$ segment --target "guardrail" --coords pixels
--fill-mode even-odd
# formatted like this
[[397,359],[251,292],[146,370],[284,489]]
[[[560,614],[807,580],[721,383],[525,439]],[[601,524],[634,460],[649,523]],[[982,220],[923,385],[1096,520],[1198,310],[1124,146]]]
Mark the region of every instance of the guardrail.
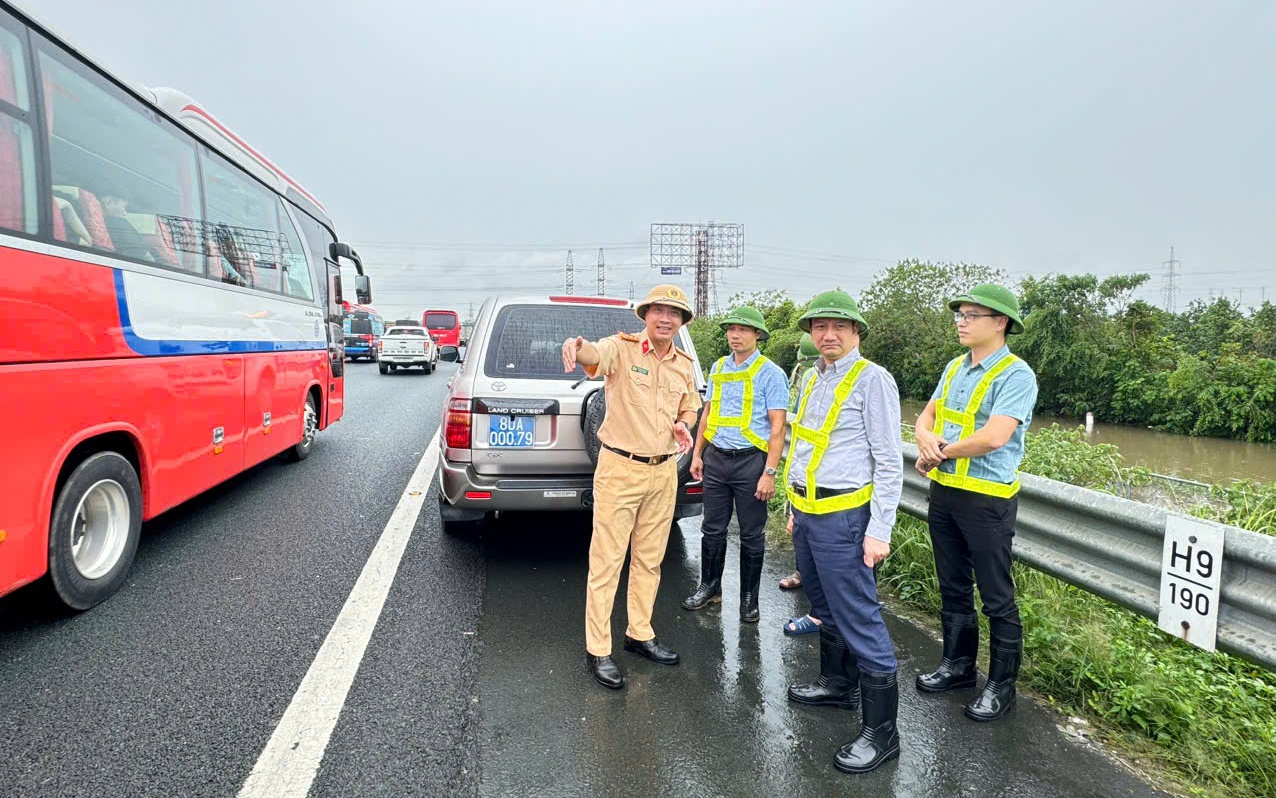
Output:
[[[1153,620],[1158,618],[1164,537],[1169,510],[1027,474],[1022,475],[1013,555],[1026,564]],[[1276,538],[1226,525],[1208,522],[1224,531],[1224,548],[1216,647],[1272,670],[1276,670]],[[904,443],[905,483],[899,509],[924,521],[927,514],[929,481],[915,470],[917,447]]]

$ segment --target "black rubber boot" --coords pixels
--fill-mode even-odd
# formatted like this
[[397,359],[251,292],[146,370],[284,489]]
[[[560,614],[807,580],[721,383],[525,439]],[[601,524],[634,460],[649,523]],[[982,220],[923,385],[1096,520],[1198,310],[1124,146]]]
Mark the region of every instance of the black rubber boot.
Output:
[[979,640],[979,629],[976,615],[942,613],[943,637],[943,652],[940,666],[931,673],[917,675],[916,680],[917,689],[924,692],[942,692],[953,689],[975,687],[977,679],[976,662]]
[[758,600],[764,556],[764,551],[747,552],[742,549],[741,554],[740,621],[747,623],[755,623],[759,621],[760,615]]
[[796,703],[815,706],[830,706],[851,710],[857,709],[860,702],[859,673],[857,665],[843,637],[820,626],[820,676],[814,683],[794,684],[788,688],[788,699]]
[[706,536],[702,538],[701,553],[701,581],[696,591],[681,602],[683,608],[689,610],[701,610],[711,603],[720,602],[722,597],[721,580],[724,568],[726,551],[726,538],[714,539]]
[[1016,697],[1015,685],[1022,658],[1022,638],[1008,639],[993,637],[990,644],[990,658],[989,675],[981,693],[965,707],[965,715],[973,720],[984,722],[997,720],[1005,715],[1014,704]]
[[898,757],[900,749],[897,727],[898,701],[898,684],[894,673],[884,675],[861,672],[859,676],[863,703],[862,725],[858,736],[839,750],[835,757],[835,766],[841,771],[851,773],[866,773],[874,770],[885,762]]

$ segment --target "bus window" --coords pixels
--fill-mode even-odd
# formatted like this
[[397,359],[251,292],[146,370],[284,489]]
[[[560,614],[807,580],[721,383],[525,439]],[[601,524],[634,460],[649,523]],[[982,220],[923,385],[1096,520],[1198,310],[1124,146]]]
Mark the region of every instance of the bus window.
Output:
[[40,50],[41,74],[48,87],[44,97],[52,127],[49,145],[55,199],[66,222],[68,208],[89,235],[92,247],[124,257],[173,268],[182,268],[168,219],[198,219],[194,141],[132,98],[57,51]]
[[[24,53],[21,41],[9,30],[0,27],[0,228],[32,234],[38,231],[34,139],[29,122],[29,95]],[[4,103],[15,108],[19,113],[6,109]]]

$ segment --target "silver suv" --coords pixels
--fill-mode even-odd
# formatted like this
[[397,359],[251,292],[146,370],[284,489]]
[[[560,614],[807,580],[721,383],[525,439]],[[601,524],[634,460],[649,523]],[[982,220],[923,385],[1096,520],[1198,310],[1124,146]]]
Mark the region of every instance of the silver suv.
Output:
[[[442,359],[462,362],[450,384],[441,432],[439,472],[441,515],[445,525],[481,520],[489,512],[515,510],[583,510],[593,506],[593,469],[598,451],[597,430],[606,411],[602,380],[587,380],[580,366],[573,374],[564,374],[561,357],[562,341],[580,334],[593,341],[622,331],[636,334],[644,329],[633,302],[620,299],[571,296],[493,297],[482,304],[464,356],[452,347],[443,347]],[[679,482],[675,519],[702,514],[702,485],[689,476],[690,452],[678,460]],[[696,389],[704,396],[705,383],[688,330],[681,329],[674,344],[695,358]]]

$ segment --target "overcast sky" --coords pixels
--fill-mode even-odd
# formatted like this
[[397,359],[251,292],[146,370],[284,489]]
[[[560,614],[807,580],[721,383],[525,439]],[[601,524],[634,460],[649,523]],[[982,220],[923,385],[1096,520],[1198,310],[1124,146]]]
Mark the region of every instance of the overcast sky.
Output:
[[176,87],[190,94],[319,197],[333,214],[340,236],[360,247],[383,315],[403,315],[427,307],[467,307],[494,292],[562,290],[566,249],[574,248],[577,293],[594,293],[598,247],[606,247],[608,293],[623,295],[661,280],[648,266],[650,223],[720,221],[744,224],[746,267],[722,274],[721,301],[735,291],[787,287],[801,301],[834,283],[859,292],[883,266],[906,257],[986,263],[1018,276],[1052,271],[1151,272],[1147,299],[1158,301],[1171,244],[1181,262],[1180,303],[1213,290],[1253,303],[1276,295],[1276,2],[1142,0],[837,2],[460,3],[306,0],[230,0],[197,4],[171,0],[25,0],[24,4],[121,77],[146,85]]

